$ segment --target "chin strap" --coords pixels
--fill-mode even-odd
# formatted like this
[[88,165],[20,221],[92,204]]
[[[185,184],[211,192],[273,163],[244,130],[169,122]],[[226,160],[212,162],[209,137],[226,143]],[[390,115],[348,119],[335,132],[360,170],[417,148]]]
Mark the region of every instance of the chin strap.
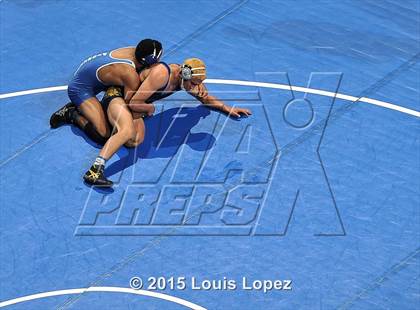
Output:
[[186,91],[185,87],[184,86],[184,79],[185,78],[181,77],[181,85],[180,86],[182,90]]

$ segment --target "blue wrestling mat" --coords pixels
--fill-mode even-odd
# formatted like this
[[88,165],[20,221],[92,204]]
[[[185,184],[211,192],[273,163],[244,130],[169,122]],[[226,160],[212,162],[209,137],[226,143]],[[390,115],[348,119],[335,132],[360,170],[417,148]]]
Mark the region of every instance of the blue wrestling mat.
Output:
[[[93,1],[1,0],[0,5],[1,48],[0,121],[0,307],[12,309],[420,309],[420,153],[419,142],[420,2],[415,0],[323,1]],[[49,129],[50,114],[67,102],[66,84],[81,61],[94,53],[134,44],[146,37],[159,39],[166,48],[163,61],[180,64],[185,58],[198,57],[205,61],[209,72],[206,84],[210,92],[230,105],[252,109],[253,116],[237,120],[208,109],[183,92],[156,103],[156,115],[146,120],[146,139],[136,150],[120,149],[107,165],[106,174],[116,184],[112,190],[91,189],[82,182],[82,176],[100,149],[74,126]]]

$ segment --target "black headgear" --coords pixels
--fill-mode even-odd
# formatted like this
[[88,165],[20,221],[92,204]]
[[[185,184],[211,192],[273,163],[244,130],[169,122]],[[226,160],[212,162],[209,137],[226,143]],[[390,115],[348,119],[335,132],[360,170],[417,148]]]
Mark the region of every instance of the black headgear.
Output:
[[159,41],[151,39],[145,39],[141,41],[140,41],[136,47],[135,52],[135,56],[137,61],[142,64],[146,66],[150,66],[158,62],[163,52],[162,45]]

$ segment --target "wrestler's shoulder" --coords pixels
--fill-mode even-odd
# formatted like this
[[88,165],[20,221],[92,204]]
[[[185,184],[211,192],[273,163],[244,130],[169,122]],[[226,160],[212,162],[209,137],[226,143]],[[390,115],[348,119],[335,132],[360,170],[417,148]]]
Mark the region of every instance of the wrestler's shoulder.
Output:
[[161,73],[168,72],[167,66],[169,66],[168,64],[161,62],[155,64],[148,69],[150,71],[148,72],[152,72]]

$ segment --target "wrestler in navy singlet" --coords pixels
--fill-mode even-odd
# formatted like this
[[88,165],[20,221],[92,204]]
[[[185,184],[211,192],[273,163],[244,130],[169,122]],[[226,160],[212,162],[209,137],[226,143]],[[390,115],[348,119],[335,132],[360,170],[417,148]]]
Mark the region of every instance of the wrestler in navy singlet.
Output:
[[164,92],[166,91],[164,91],[166,88],[169,82],[169,79],[171,71],[170,66],[164,62],[159,62],[159,63],[164,65],[168,71],[168,78],[167,82],[163,87],[159,89],[150,96],[145,102],[146,103],[152,103],[155,101],[165,98],[169,96],[175,92],[180,90],[180,88],[173,91]]
[[[167,97],[180,90],[182,89],[180,87],[172,91],[165,91],[166,88],[169,82],[170,75],[171,71],[170,66],[164,62],[159,62],[159,64],[161,64],[165,66],[168,72],[168,79],[166,84],[155,92],[146,100],[145,99],[145,103],[153,103],[153,102]],[[123,87],[119,86],[111,86],[113,87],[108,87],[106,92],[101,102],[103,106],[104,106],[106,110],[108,106],[112,99],[120,97],[121,98],[125,97],[124,96],[124,91]]]

